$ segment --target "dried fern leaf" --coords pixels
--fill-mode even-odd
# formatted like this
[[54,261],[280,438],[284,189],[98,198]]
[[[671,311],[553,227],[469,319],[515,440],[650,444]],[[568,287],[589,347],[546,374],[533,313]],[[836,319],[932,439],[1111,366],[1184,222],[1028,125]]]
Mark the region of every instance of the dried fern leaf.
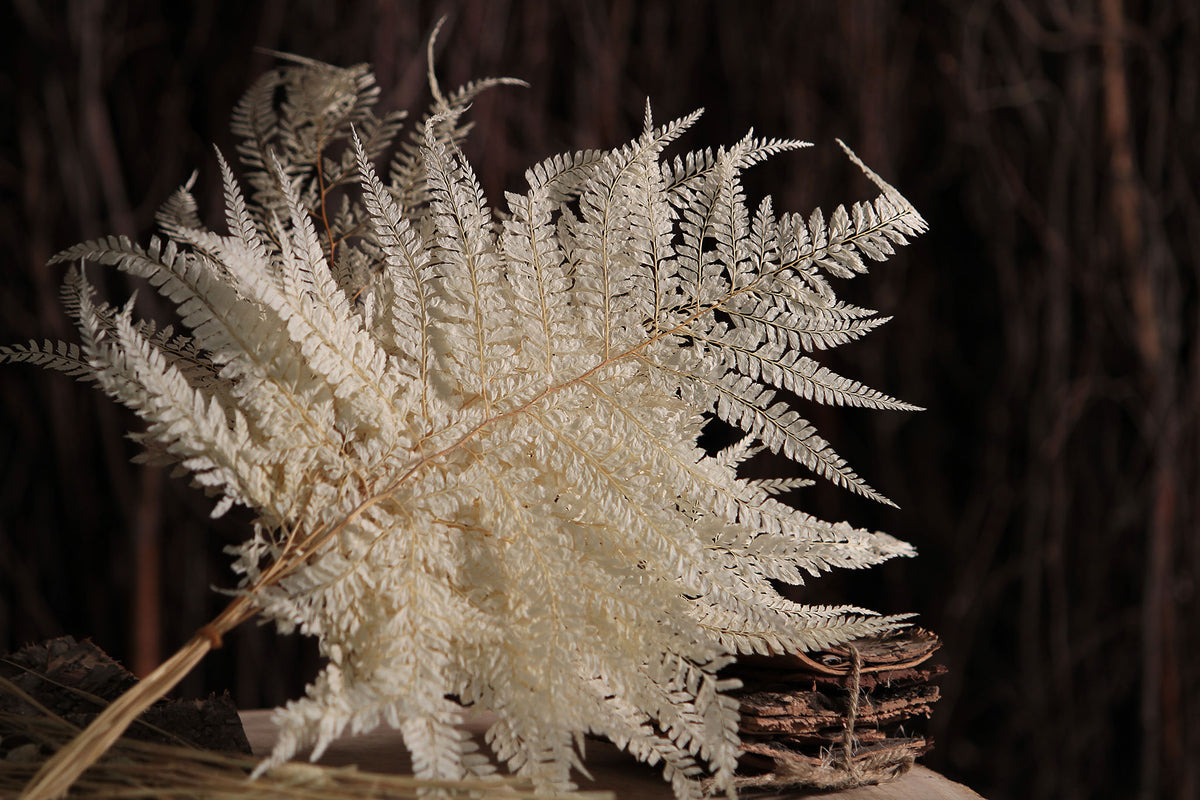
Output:
[[[905,619],[848,607],[810,607],[781,598],[774,582],[800,583],[833,567],[858,568],[914,552],[890,536],[819,521],[770,497],[804,481],[748,481],[738,466],[764,447],[860,495],[890,504],[847,464],[779,391],[813,402],[895,410],[917,408],[828,370],[809,354],[855,339],[886,320],[837,300],[833,287],[925,229],[924,220],[897,191],[863,166],[881,192],[875,201],[778,217],[768,199],[749,212],[740,176],[747,167],[805,143],[748,136],[731,147],[665,159],[663,154],[700,112],[656,127],[647,108],[643,133],[621,147],[550,157],[528,171],[528,192],[506,194],[507,213],[494,213],[458,145],[469,128],[462,118],[472,96],[501,81],[477,83],[447,95],[433,82],[434,105],[393,159],[386,183],[372,162],[396,133],[400,115],[374,116],[378,90],[365,66],[340,69],[295,58],[254,85],[233,116],[248,192],[219,153],[228,232],[203,229],[185,187],[162,212],[163,235],[144,247],[114,236],[69,248],[54,259],[108,264],[141,277],[175,306],[189,337],[173,338],[95,300],[81,273],[71,277],[68,309],[80,324],[82,347],[48,343],[0,349],[0,360],[35,362],[92,381],[146,420],[140,439],[157,462],[172,463],[217,497],[217,512],[237,503],[257,512],[254,536],[233,551],[240,583],[235,611],[192,643],[187,665],[252,608],[284,630],[316,636],[329,664],[303,697],[278,711],[281,741],[260,774],[312,744],[318,752],[339,734],[387,723],[401,730],[421,779],[487,775],[498,766],[459,734],[456,724],[467,706],[496,713],[486,744],[495,760],[542,786],[571,787],[585,733],[600,733],[663,771],[678,797],[701,797],[709,783],[730,790],[740,748],[733,684],[718,673],[737,654],[818,650],[901,627]],[[697,445],[704,423],[715,417],[743,432],[742,442],[714,456]]]

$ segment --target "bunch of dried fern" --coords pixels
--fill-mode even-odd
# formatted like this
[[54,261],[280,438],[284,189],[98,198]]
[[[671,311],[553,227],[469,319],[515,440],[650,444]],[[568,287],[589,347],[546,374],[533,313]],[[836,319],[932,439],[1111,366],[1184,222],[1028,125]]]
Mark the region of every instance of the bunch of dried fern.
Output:
[[[430,70],[434,106],[397,148],[385,176],[374,167],[399,132],[403,113],[373,114],[379,91],[366,65],[343,69],[301,60],[263,76],[233,113],[243,182],[220,155],[228,234],[204,227],[189,182],[159,212],[161,232],[146,248],[119,236],[84,242],[51,260],[107,264],[142,278],[175,306],[186,334],[133,318],[133,301],[117,308],[98,296],[81,268],[71,270],[62,295],[82,342],[0,347],[0,359],[40,364],[92,382],[146,420],[144,461],[176,468],[217,499],[214,517],[239,504],[256,511],[253,536],[230,552],[241,581],[228,608],[43,766],[27,789],[29,799],[61,796],[143,710],[177,683],[232,628],[255,614],[316,638],[328,663],[306,695],[277,712],[280,737],[259,775],[311,745],[316,755],[339,735],[387,725],[401,730],[417,775],[429,779],[479,778],[506,767],[543,788],[570,789],[586,735],[602,736],[662,772],[679,799],[703,797],[703,774],[731,793],[739,754],[737,681],[719,674],[736,656],[811,652],[905,627],[908,615],[884,616],[857,606],[800,605],[778,591],[835,568],[862,568],[916,552],[887,534],[819,520],[776,498],[812,482],[796,477],[755,480],[739,470],[760,452],[775,453],[852,492],[886,503],[792,406],[800,401],[901,411],[918,408],[824,368],[814,356],[867,334],[888,319],[838,299],[832,284],[861,275],[925,229],[925,221],[904,197],[842,146],[880,192],[873,201],[778,215],[767,197],[751,212],[739,177],[746,168],[807,143],[747,136],[728,148],[662,155],[700,113],[656,126],[647,103],[642,134],[618,148],[554,156],[528,170],[529,193],[504,195],[507,208],[492,209],[458,146],[471,127],[462,118],[476,94],[507,79],[478,81],[444,96]],[[457,726],[467,710],[494,713],[484,752]],[[743,434],[719,453],[705,452],[698,440],[710,420]]]

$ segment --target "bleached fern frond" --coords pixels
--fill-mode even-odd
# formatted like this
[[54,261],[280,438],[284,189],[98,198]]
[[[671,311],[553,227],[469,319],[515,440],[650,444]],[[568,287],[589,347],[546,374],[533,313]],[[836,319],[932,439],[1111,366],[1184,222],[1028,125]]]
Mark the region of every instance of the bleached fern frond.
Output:
[[345,145],[355,129],[367,153],[374,158],[388,148],[407,114],[401,110],[378,117],[373,112],[380,91],[367,64],[341,68],[297,56],[278,54],[295,65],[270,71],[256,82],[233,111],[232,131],[241,139],[236,150],[244,167],[254,209],[264,224],[272,213],[285,216],[284,201],[273,175],[274,162],[281,164],[309,213],[324,212],[330,191],[356,179],[357,164],[353,149],[345,148],[335,157],[329,157],[333,144]]
[[549,192],[548,201],[560,204],[578,195],[595,168],[606,158],[608,152],[601,150],[587,150],[573,153],[558,154],[538,164],[526,171],[525,177],[532,190],[545,189]]
[[40,344],[33,339],[26,345],[0,346],[0,359],[14,363],[28,363],[63,372],[70,376],[90,381],[95,381],[94,370],[82,354],[78,345],[73,343],[44,341]]
[[[318,752],[338,735],[387,723],[400,729],[421,777],[450,779],[487,774],[497,767],[456,728],[466,707],[495,712],[486,740],[492,758],[544,785],[568,786],[583,769],[582,736],[596,732],[662,770],[679,797],[701,797],[701,776],[729,788],[738,757],[737,706],[720,671],[738,654],[824,648],[903,625],[905,619],[849,606],[808,606],[780,596],[777,583],[799,584],[834,568],[862,568],[914,552],[893,537],[815,519],[775,497],[811,482],[803,477],[745,479],[738,469],[766,449],[854,492],[888,503],[831,448],[793,401],[910,411],[916,407],[828,370],[812,354],[859,338],[887,319],[839,300],[834,287],[925,229],[925,222],[897,191],[863,166],[881,192],[874,200],[806,214],[777,214],[769,197],[750,211],[741,177],[746,168],[807,144],[748,135],[730,147],[666,157],[700,112],[655,126],[648,107],[642,132],[621,147],[548,157],[527,171],[528,191],[505,193],[503,214],[494,212],[461,148],[468,102],[499,79],[445,93],[433,83],[434,103],[382,173],[376,168],[397,132],[402,114],[374,115],[378,90],[364,65],[343,69],[295,58],[254,85],[233,115],[243,178],[217,153],[226,208],[223,233],[201,225],[188,182],[158,217],[164,234],[144,246],[113,236],[71,247],[53,260],[109,264],[141,278],[176,307],[185,333],[156,328],[97,300],[80,271],[68,277],[66,309],[79,323],[83,345],[44,343],[0,348],[0,360],[36,363],[91,381],[144,417],[146,457],[184,470],[217,498],[217,512],[239,503],[258,513],[253,536],[233,552],[241,597],[281,628],[316,637],[329,664],[303,697],[277,712],[282,736],[264,770],[310,745]],[[697,445],[712,418],[741,431],[738,442],[714,454]]]
[[169,233],[177,230],[202,228],[203,224],[200,219],[196,202],[191,192],[198,173],[194,173],[186,184],[178,189],[159,210],[156,215],[156,220],[161,229]]
[[761,490],[769,495],[775,495],[814,485],[815,480],[804,478],[773,478],[769,479],[754,479],[748,481],[749,486]]
[[388,170],[389,182],[400,209],[415,209],[427,202],[426,165],[422,152],[431,138],[444,148],[457,148],[465,139],[471,128],[471,123],[462,121],[465,111],[479,94],[498,86],[526,86],[526,82],[512,78],[489,78],[471,81],[447,95],[442,92],[433,69],[436,35],[441,26],[439,22],[429,41],[427,50],[429,82],[434,98],[434,104],[413,129],[406,140],[398,148]]

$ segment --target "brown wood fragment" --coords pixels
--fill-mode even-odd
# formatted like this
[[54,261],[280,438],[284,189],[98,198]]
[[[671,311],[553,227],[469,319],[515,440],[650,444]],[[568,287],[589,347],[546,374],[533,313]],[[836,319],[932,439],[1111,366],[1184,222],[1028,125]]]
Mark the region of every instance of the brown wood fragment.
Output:
[[[41,644],[31,645],[0,659],[0,713],[25,716],[53,714],[80,728],[85,727],[109,704],[137,682],[137,678],[90,641],[78,641],[71,637],[61,637]],[[234,704],[227,694],[194,701],[168,700],[159,702],[146,711],[126,734],[137,740],[177,745],[183,744],[220,752],[251,753]],[[0,756],[26,743],[11,736],[0,740]]]
[[929,660],[941,644],[934,634],[916,627],[887,637],[868,637],[824,652],[741,658],[730,673],[741,679],[744,687],[737,693],[740,705],[740,728],[744,754],[739,763],[739,788],[777,790],[801,787],[823,791],[884,782],[903,775],[932,744],[912,731],[912,722],[929,716],[940,692],[933,681],[946,670]]
[[[741,730],[745,732],[813,732],[829,728],[841,728],[846,709],[846,700],[817,692],[770,692],[741,697],[742,709]],[[915,716],[927,716],[939,694],[938,686],[917,684],[909,686],[886,697],[878,697],[868,694],[860,699],[857,716],[858,724],[865,727],[883,726]]]

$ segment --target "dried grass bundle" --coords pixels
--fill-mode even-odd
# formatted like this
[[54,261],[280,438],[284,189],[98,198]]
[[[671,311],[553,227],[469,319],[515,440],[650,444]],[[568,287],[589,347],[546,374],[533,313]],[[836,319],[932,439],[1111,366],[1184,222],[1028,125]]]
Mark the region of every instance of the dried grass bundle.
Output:
[[[353,767],[332,767],[296,762],[285,764],[251,781],[249,776],[259,761],[255,757],[217,753],[190,747],[155,744],[122,737],[74,782],[69,795],[104,800],[131,800],[135,798],[210,798],[214,800],[248,800],[252,798],[302,798],[306,800],[357,800],[361,798],[418,798],[440,789],[440,797],[518,800],[535,796],[532,783],[514,778],[444,782],[417,779],[413,776],[372,773]],[[12,750],[0,764],[0,797],[17,797],[47,760],[46,754],[60,750],[79,733],[79,729],[59,716],[48,712],[38,717],[0,711],[0,738],[28,741]],[[608,792],[576,792],[547,795],[543,793],[537,797],[569,797],[578,800],[598,800],[614,796]]]

